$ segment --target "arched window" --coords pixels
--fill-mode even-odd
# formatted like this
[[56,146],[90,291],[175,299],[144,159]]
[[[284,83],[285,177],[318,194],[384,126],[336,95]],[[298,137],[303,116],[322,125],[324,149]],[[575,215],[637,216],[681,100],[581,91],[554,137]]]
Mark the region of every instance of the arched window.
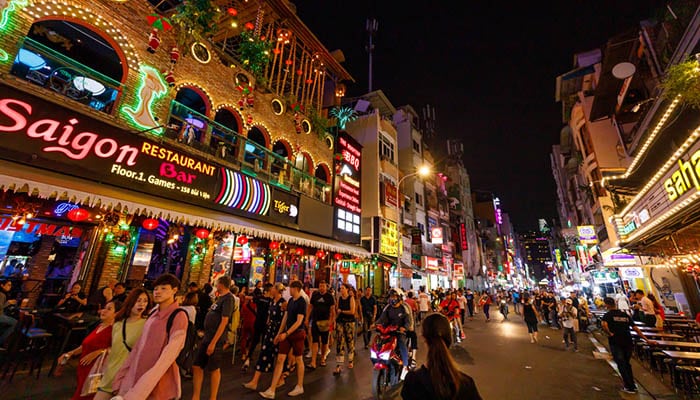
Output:
[[257,167],[263,170],[266,166],[266,154],[265,149],[267,149],[268,143],[268,137],[258,126],[253,126],[248,132],[245,150],[244,161]]
[[16,56],[11,70],[12,74],[103,112],[111,113],[118,95],[121,83],[125,80],[126,60],[120,49],[114,47],[110,41],[106,39],[107,35],[84,23],[60,19],[43,19],[32,25],[27,36],[21,40],[21,46]]
[[240,124],[238,119],[234,113],[230,110],[225,108],[220,108],[215,115],[215,123],[213,127],[210,146],[218,156],[225,159],[231,156],[235,158],[239,153],[239,148],[241,141],[237,135],[240,134]]
[[234,113],[228,109],[222,108],[216,112],[214,121],[233,131],[239,134],[241,133],[241,127],[238,119]]
[[208,110],[208,102],[199,90],[190,87],[184,86],[177,91],[169,125],[179,127],[176,132],[178,141],[183,143],[190,144],[201,141],[207,128],[207,124],[204,118]]
[[307,174],[311,174],[313,170],[312,171],[313,165],[312,160],[308,153],[303,152],[299,152],[296,156],[295,161],[295,167],[300,170]]
[[286,141],[282,140],[277,140],[274,144],[272,148],[272,152],[279,157],[275,157],[272,164],[271,169],[272,174],[278,176],[280,183],[285,181],[288,177],[282,174],[284,176],[279,176],[282,171],[288,171],[287,164],[288,166],[288,161],[291,157],[291,147]]
[[327,166],[323,164],[319,164],[316,168],[314,175],[315,177],[324,183],[329,184],[330,182],[330,175],[329,170]]

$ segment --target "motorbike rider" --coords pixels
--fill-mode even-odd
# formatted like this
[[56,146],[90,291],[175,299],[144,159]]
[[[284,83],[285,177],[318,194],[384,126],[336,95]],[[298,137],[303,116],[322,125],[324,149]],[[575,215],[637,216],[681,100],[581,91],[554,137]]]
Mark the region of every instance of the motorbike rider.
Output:
[[377,325],[381,325],[386,327],[390,326],[394,326],[398,328],[397,342],[397,346],[404,368],[403,377],[408,370],[409,362],[409,357],[408,348],[406,342],[406,333],[413,324],[410,310],[407,305],[403,302],[403,293],[398,289],[391,288],[389,292],[389,303],[383,310],[376,322]]
[[[445,300],[440,303],[440,309],[441,313],[447,317],[453,329],[461,330],[458,321],[456,320],[459,314],[459,303],[456,299],[455,292],[449,292]],[[456,338],[457,343],[461,342],[461,331],[457,333]]]

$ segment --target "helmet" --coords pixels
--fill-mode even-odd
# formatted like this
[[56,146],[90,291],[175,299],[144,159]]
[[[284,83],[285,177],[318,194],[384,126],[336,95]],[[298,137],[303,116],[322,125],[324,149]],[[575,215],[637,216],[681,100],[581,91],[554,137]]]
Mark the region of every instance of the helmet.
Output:
[[401,289],[397,288],[391,288],[388,293],[389,297],[393,296],[394,295],[398,296],[399,299],[403,299],[404,295],[404,293]]

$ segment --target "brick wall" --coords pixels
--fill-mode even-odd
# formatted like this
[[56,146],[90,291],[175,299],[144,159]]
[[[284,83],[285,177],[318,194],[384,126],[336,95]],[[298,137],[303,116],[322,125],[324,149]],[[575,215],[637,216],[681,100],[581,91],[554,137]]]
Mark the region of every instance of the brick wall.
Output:
[[34,307],[37,303],[41,293],[38,289],[45,280],[46,274],[50,263],[49,258],[55,240],[55,236],[43,235],[41,239],[39,250],[29,261],[27,265],[29,273],[28,280],[23,283],[23,291],[28,291],[28,307]]

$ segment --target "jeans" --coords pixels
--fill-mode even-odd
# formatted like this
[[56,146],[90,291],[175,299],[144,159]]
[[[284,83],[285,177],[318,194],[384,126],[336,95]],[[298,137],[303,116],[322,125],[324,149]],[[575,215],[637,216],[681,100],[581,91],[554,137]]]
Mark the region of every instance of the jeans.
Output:
[[362,338],[363,336],[364,345],[367,346],[371,343],[371,338],[372,332],[370,328],[370,327],[374,322],[371,315],[364,315],[362,321],[363,327]]
[[485,316],[487,320],[490,320],[489,310],[490,306],[491,305],[485,304],[483,307],[483,309]]
[[632,351],[632,346],[621,346],[616,344],[610,343],[610,348],[613,359],[617,365],[618,369],[623,381],[625,388],[630,389],[635,389],[636,387],[630,362]]
[[8,337],[12,334],[18,321],[13,318],[6,315],[0,315],[0,345],[4,343]]
[[467,307],[469,314],[470,319],[474,314],[474,305],[473,301],[467,303]]
[[574,346],[574,349],[577,350],[578,348],[577,340],[577,336],[575,331],[573,327],[571,328],[564,327],[563,337],[567,348],[568,348],[570,342],[572,342]]
[[409,359],[408,350],[406,342],[406,335],[402,334],[398,334],[396,335],[397,339],[397,346],[404,366],[409,366]]

